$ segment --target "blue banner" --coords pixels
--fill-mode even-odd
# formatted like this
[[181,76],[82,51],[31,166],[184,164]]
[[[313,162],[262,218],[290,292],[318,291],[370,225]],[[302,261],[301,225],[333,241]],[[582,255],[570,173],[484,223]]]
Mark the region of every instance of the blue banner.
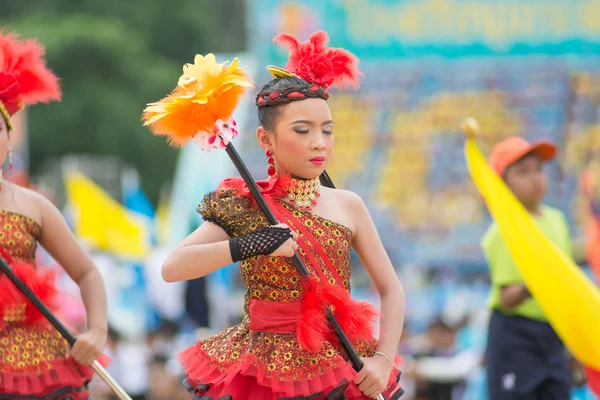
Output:
[[283,56],[272,46],[268,46],[272,37],[281,32],[294,34],[303,40],[307,39],[310,33],[320,29],[326,30],[332,39],[332,45],[350,50],[364,61],[433,55],[453,58],[469,56],[549,54],[600,54],[600,2],[593,0],[477,0],[252,0],[250,30],[253,49],[268,50],[262,56],[279,60]]

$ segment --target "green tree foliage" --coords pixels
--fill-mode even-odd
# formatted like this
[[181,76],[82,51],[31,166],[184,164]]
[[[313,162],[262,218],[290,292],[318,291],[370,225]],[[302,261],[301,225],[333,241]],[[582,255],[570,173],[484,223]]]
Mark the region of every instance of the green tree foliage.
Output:
[[49,65],[61,78],[64,95],[61,103],[35,107],[29,111],[30,159],[31,173],[35,175],[45,160],[67,154],[84,154],[115,155],[134,165],[140,173],[144,189],[153,201],[157,201],[160,185],[172,178],[177,152],[169,148],[163,139],[155,137],[141,125],[140,116],[146,103],[158,100],[174,88],[183,63],[192,61],[196,53],[219,52],[238,52],[245,49],[244,0],[9,0],[0,2],[0,26],[13,30],[26,37],[35,35],[46,46]]

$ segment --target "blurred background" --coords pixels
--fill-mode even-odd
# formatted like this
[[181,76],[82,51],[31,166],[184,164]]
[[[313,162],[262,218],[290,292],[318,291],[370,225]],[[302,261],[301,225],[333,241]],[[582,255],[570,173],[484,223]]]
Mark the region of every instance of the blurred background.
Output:
[[[190,283],[164,284],[159,267],[167,253],[202,222],[195,210],[203,194],[214,189],[222,178],[236,174],[224,152],[204,153],[193,144],[176,151],[143,127],[139,118],[146,103],[158,100],[174,88],[184,63],[193,61],[194,55],[212,52],[223,62],[239,56],[257,85],[235,114],[242,133],[236,145],[257,180],[266,177],[267,163],[255,140],[256,112],[251,98],[270,79],[264,67],[269,64],[284,66],[287,54],[272,43],[272,37],[284,31],[305,40],[317,29],[327,30],[333,47],[344,47],[359,56],[366,79],[360,92],[334,94],[330,102],[336,124],[336,153],[328,170],[337,186],[359,193],[367,203],[407,293],[406,325],[399,353],[405,358],[403,383],[409,399],[485,399],[483,374],[489,276],[478,242],[491,220],[467,173],[458,122],[468,115],[478,119],[483,130],[480,142],[486,153],[498,141],[511,135],[555,140],[562,150],[557,161],[547,167],[551,185],[547,203],[567,213],[575,244],[575,259],[593,280],[595,261],[588,257],[597,223],[592,207],[599,197],[600,149],[600,1],[596,0],[134,0],[3,0],[0,4],[0,26],[38,39],[46,46],[49,65],[61,77],[65,100],[58,104],[36,106],[15,116],[13,181],[42,192],[56,203],[103,273],[109,294],[111,372],[135,399],[186,399],[175,354],[195,341],[236,323],[242,316],[243,289],[236,264]],[[85,325],[78,289],[62,274],[63,318],[76,331]],[[353,295],[377,303],[377,294],[357,260],[353,266]],[[593,399],[582,380],[575,379],[573,399]],[[111,399],[102,382],[94,382],[95,399]],[[46,268],[61,269],[40,248],[39,261]],[[446,397],[429,395],[437,385],[448,388]],[[572,364],[574,377],[580,377],[576,363]]]

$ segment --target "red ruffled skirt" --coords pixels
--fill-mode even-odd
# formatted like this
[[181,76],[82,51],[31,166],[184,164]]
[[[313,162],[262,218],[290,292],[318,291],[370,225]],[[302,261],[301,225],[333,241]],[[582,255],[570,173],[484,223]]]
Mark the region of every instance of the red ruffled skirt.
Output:
[[[46,321],[38,310],[25,298],[5,275],[0,274],[0,392],[3,398],[8,398],[49,399],[64,399],[83,400],[91,398],[86,386],[95,372],[89,367],[82,366],[67,355],[69,345],[52,326]],[[13,262],[10,267],[32,291],[51,309],[55,308],[56,289],[54,275],[50,272],[39,272],[31,265]]]
[[[356,373],[344,357],[341,349],[326,340],[318,351],[309,351],[299,344],[296,333],[261,332],[250,330],[250,317],[245,317],[242,323],[203,341],[199,342],[181,353],[180,359],[188,378],[183,382],[196,400],[234,399],[294,400],[342,399],[369,399],[361,393],[353,382]],[[399,385],[400,371],[395,366],[390,375],[388,386],[384,394],[386,400],[399,399],[403,392]],[[360,357],[371,357],[376,350],[377,342],[373,340],[352,343]],[[397,364],[402,361],[397,357]]]

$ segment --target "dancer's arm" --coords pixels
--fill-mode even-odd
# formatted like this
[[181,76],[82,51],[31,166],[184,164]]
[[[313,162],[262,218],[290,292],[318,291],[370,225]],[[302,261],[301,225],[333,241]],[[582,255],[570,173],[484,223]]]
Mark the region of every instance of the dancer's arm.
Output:
[[[171,282],[194,279],[205,276],[233,262],[229,236],[224,229],[211,222],[204,222],[200,227],[181,242],[173,252],[165,259],[162,269],[162,276],[165,281]],[[292,232],[293,238],[286,241],[270,255],[291,257],[297,248],[297,234]],[[281,224],[277,226],[288,228],[287,225]]]
[[65,270],[74,282],[79,286],[82,299],[86,309],[88,331],[77,337],[77,341],[71,351],[71,355],[79,362],[86,365],[91,364],[103,351],[106,342],[107,330],[107,300],[104,282],[98,270],[91,259],[79,245],[77,241],[60,212],[51,202],[41,195],[34,194],[41,213],[42,221],[42,230],[39,242],[49,253]]
[[162,270],[162,277],[167,282],[173,282],[193,279],[205,276],[212,272],[228,265],[232,263],[232,259],[229,244],[229,237],[225,230],[212,222],[205,222],[179,244],[167,257],[163,263]]
[[[403,288],[379,237],[377,230],[366,206],[359,196],[350,192],[346,192],[350,215],[354,215],[354,224],[356,231],[353,241],[353,248],[373,281],[381,299],[381,308],[380,333],[378,350],[391,360],[394,360],[401,335],[404,318],[405,304],[405,296]],[[357,379],[360,383],[359,388],[366,395],[378,395],[384,389],[392,367],[387,358],[376,354],[372,359],[374,363],[366,362],[364,366],[376,368],[376,371],[371,371],[376,377],[374,383],[370,384],[365,377],[370,373],[367,368],[358,375]],[[374,390],[368,389],[371,384]]]

